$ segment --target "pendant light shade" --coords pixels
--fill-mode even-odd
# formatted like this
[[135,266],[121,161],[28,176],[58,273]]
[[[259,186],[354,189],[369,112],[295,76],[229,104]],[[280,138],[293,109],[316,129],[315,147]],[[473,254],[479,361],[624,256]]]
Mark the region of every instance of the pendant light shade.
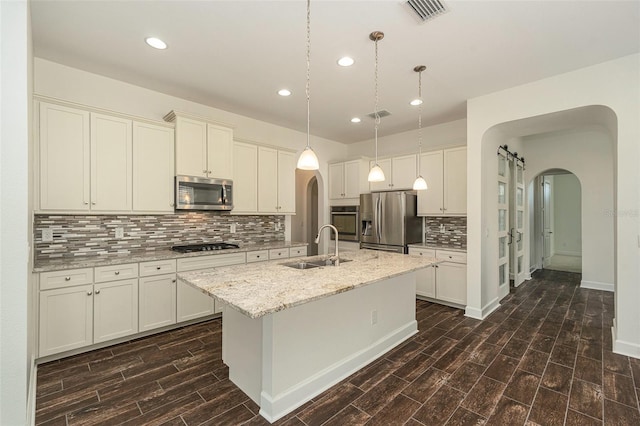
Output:
[[385,176],[383,170],[378,164],[378,127],[380,123],[380,117],[378,111],[378,41],[384,38],[384,33],[380,31],[374,31],[369,36],[370,39],[375,42],[375,108],[374,112],[375,116],[375,132],[374,136],[375,144],[375,161],[374,165],[370,170],[368,177],[368,182],[380,182],[385,181]]
[[317,157],[315,153],[311,147],[307,146],[301,154],[298,160],[297,165],[297,169],[308,170],[319,170],[319,162]]
[[306,80],[307,119],[307,143],[305,148],[298,159],[297,166],[298,169],[307,170],[319,170],[319,162],[317,156],[310,145],[310,0],[307,0],[306,31],[306,63],[307,67]]
[[[413,190],[427,190],[428,188],[427,182],[425,180],[421,175],[421,148],[422,142],[421,125],[422,105],[421,82],[421,74],[427,67],[423,65],[420,65],[413,68],[415,72],[419,73],[419,83],[418,98],[420,101],[419,103],[415,103],[419,108],[418,131],[419,152],[417,158],[417,176],[413,184]],[[411,105],[414,105],[413,101]]]

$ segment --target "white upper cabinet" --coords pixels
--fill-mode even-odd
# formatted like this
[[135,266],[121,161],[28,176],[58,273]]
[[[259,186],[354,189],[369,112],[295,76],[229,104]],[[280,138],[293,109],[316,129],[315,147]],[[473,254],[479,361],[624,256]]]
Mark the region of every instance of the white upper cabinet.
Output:
[[186,117],[172,111],[164,118],[168,121],[174,121],[176,126],[175,130],[176,150],[175,162],[176,174],[181,175],[226,179],[233,179],[233,129],[213,124],[194,118]]
[[258,209],[257,199],[258,189],[258,180],[257,176],[258,164],[258,146],[240,142],[234,142],[233,148],[234,152],[233,157],[233,166],[235,173],[233,192],[233,196],[234,208],[232,213],[255,213]]
[[[370,182],[370,191],[406,190],[412,189],[413,183],[416,177],[416,155],[406,155],[385,159],[379,159],[378,164],[382,169],[385,175],[385,181],[379,182]],[[375,161],[370,161],[370,167],[374,167]]]
[[368,170],[366,170],[367,162],[360,160],[348,161],[329,165],[329,199],[359,198],[360,193],[369,192],[368,183],[366,179]]
[[91,113],[91,210],[104,211],[124,211],[132,209],[132,121],[107,115]]
[[90,206],[90,112],[47,103],[40,103],[39,114],[39,160],[40,164],[39,173],[40,209],[48,210],[88,211]]
[[288,152],[266,147],[258,147],[258,172],[257,176],[258,182],[258,213],[295,214],[295,178],[296,158],[294,153]]
[[418,191],[418,215],[431,216],[466,215],[466,147],[459,147],[440,151],[424,153],[421,157],[421,173],[428,185],[427,191]]
[[283,151],[278,151],[278,197],[278,213],[283,214],[295,214],[295,173],[297,162],[296,156],[294,153]]
[[172,213],[174,210],[174,129],[145,123],[133,122],[133,210],[138,211],[161,212]]

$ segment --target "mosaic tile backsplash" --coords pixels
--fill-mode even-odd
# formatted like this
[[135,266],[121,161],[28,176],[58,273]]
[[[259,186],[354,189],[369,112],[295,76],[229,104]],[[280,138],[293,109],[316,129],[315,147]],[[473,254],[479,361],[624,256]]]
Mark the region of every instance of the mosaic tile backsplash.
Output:
[[[467,217],[425,217],[425,243],[431,245],[435,245],[466,249],[467,243]],[[444,228],[444,232],[441,232],[441,224]]]
[[[284,215],[257,216],[239,216],[210,212],[190,212],[168,215],[34,215],[34,231],[35,261],[62,258],[76,259],[80,256],[102,256],[114,254],[143,254],[152,251],[169,249],[172,245],[222,241],[244,245],[284,240]],[[53,230],[53,242],[42,242],[42,234],[45,229]],[[123,238],[115,238],[116,228],[123,228],[124,234]],[[232,223],[236,223],[236,232],[231,234],[230,229]]]

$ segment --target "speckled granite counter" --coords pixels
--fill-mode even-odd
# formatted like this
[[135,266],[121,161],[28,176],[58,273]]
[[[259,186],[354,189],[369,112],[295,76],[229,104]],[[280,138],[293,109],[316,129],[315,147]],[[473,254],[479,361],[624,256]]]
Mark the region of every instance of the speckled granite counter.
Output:
[[427,244],[421,243],[418,243],[414,244],[409,244],[408,247],[412,247],[424,249],[443,250],[465,253],[467,252],[466,248],[462,248],[450,246],[441,245]]
[[426,267],[439,261],[435,259],[419,256],[412,256],[378,251],[363,250],[355,252],[346,252],[341,254],[341,259],[353,260],[349,262],[342,262],[339,267],[330,266],[301,270],[285,266],[293,261],[302,261],[315,258],[310,257],[247,265],[243,268],[231,267],[216,268],[215,272],[209,271],[202,271],[179,273],[178,278],[223,302],[251,318],[256,318],[302,304]]
[[130,254],[84,257],[80,257],[72,259],[54,259],[39,263],[34,266],[33,272],[44,272],[71,269],[114,265],[132,263],[200,256],[210,255],[225,254],[239,252],[247,252],[261,250],[284,248],[307,246],[309,244],[303,242],[281,241],[275,241],[271,242],[242,246],[238,249],[229,249],[225,250],[196,252],[182,254],[171,250],[158,250],[140,254]]

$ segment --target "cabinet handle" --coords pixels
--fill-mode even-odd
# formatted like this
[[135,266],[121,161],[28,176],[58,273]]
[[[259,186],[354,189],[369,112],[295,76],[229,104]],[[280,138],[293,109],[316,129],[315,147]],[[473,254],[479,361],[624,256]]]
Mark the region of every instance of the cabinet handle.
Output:
[[87,294],[89,296],[91,296],[93,292],[92,291],[88,291]]
[[65,281],[70,281],[71,279],[70,275],[69,277],[68,275],[66,278],[65,276]]
[[88,205],[90,203],[85,201],[84,204],[84,205]]
[[100,294],[100,290],[96,290],[95,293],[96,295]]
[[115,275],[119,275],[120,273],[120,271],[115,271]]
[[90,204],[95,205],[96,205],[96,202],[93,202]]

